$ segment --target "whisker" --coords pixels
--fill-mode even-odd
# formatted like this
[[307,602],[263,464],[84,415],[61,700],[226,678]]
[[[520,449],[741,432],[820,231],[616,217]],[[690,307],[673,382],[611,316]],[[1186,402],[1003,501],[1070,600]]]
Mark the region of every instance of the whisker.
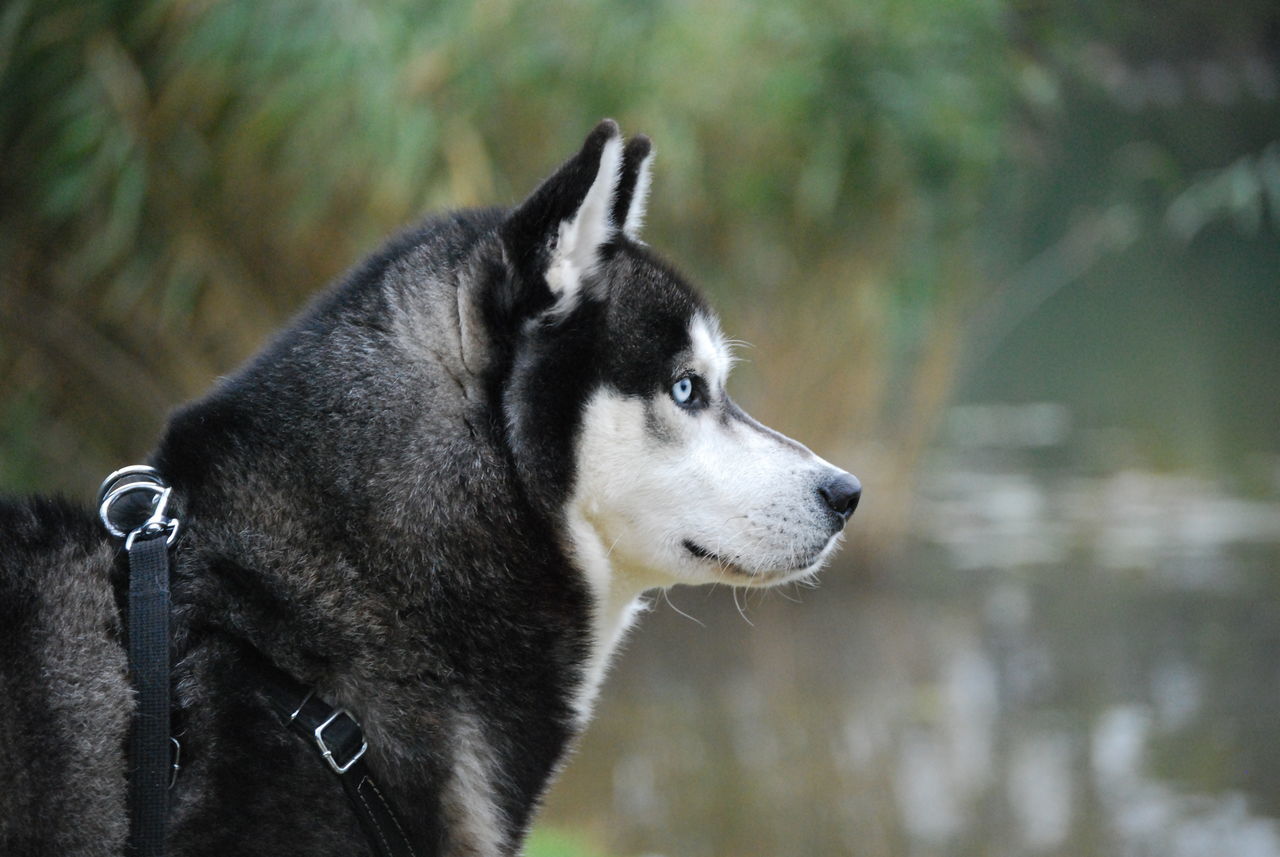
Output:
[[664,588],[660,591],[667,604],[678,614],[704,628],[706,627],[705,623],[682,610],[673,603],[670,598],[668,589]]
[[797,604],[803,603],[799,597],[793,597],[786,592],[786,589],[800,581],[794,581],[786,587],[774,587],[773,591],[777,593],[779,597]]
[[733,602],[741,618],[751,627],[755,627],[753,622],[747,616],[743,606],[739,604],[738,598],[738,594],[742,587],[732,586],[733,598]]

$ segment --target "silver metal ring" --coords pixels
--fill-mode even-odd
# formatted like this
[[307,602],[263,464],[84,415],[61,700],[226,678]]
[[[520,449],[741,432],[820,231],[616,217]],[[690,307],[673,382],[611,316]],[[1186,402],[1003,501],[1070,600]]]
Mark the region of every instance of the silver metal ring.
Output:
[[118,470],[110,474],[101,484],[96,502],[101,503],[109,491],[117,487],[127,477],[140,477],[129,481],[134,482],[150,482],[162,486],[167,484],[157,469],[148,465],[132,465]]
[[130,532],[123,531],[112,522],[109,514],[113,504],[126,495],[139,491],[152,493],[158,498],[164,497],[170,489],[163,487],[159,484],[148,482],[131,482],[112,490],[102,499],[99,509],[99,516],[101,521],[110,534],[116,538],[126,538]]
[[[115,471],[100,486],[98,498],[99,504],[98,513],[100,521],[108,532],[117,539],[125,539],[126,550],[130,548],[137,537],[155,537],[167,531],[166,543],[171,546],[177,537],[179,526],[178,519],[168,516],[167,510],[172,490],[155,468],[145,465],[135,465]],[[155,496],[149,518],[131,531],[127,532],[118,527],[111,519],[112,506],[122,498],[137,491],[150,493]]]

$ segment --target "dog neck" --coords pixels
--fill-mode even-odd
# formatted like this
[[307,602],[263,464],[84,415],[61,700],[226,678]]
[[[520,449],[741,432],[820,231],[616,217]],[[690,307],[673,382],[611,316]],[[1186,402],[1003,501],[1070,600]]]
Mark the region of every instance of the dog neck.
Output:
[[595,702],[613,656],[640,614],[649,607],[642,593],[662,584],[657,577],[640,570],[622,568],[604,541],[597,526],[592,522],[582,503],[573,503],[566,513],[566,528],[572,561],[586,583],[592,596],[592,645],[583,672],[583,678],[574,702],[580,730],[589,721]]

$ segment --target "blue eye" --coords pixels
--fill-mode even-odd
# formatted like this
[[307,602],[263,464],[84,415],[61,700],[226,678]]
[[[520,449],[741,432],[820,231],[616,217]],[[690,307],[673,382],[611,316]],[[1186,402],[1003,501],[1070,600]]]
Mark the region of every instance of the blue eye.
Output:
[[688,404],[692,400],[694,391],[694,384],[692,378],[686,376],[675,382],[671,389],[671,393],[672,397],[677,404],[684,405]]

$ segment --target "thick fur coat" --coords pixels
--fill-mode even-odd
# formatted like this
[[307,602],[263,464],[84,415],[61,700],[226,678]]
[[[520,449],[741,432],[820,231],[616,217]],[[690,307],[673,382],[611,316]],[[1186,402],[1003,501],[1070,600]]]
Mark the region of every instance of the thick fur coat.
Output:
[[[182,767],[172,794],[171,855],[363,855],[371,852],[341,789],[308,744],[280,726],[253,677],[260,664],[271,663],[356,714],[369,740],[368,762],[414,838],[442,829],[441,854],[491,856],[517,854],[535,806],[587,716],[607,658],[645,588],[691,578],[693,568],[768,582],[810,572],[826,558],[857,497],[849,477],[745,417],[722,393],[723,378],[701,365],[690,331],[706,329],[707,366],[722,360],[717,328],[701,297],[636,239],[648,182],[649,141],[637,137],[624,150],[615,124],[605,121],[577,154],[517,209],[469,211],[428,221],[396,238],[322,296],[247,366],[174,415],[151,460],[172,485],[183,532],[173,551],[173,733],[182,742]],[[84,510],[39,500],[0,505],[0,726],[5,738],[6,787],[0,790],[0,853],[15,855],[119,855],[127,838],[125,743],[133,701],[122,644],[126,568],[115,545]],[[632,556],[613,522],[637,518],[601,499],[643,492],[644,475],[610,470],[616,448],[588,461],[586,452],[623,435],[622,414],[636,414],[638,443],[675,460],[682,432],[715,431],[773,451],[780,494],[792,480],[815,535],[788,531],[772,577],[748,559],[769,545],[731,548],[738,535],[658,539],[671,561]]]

